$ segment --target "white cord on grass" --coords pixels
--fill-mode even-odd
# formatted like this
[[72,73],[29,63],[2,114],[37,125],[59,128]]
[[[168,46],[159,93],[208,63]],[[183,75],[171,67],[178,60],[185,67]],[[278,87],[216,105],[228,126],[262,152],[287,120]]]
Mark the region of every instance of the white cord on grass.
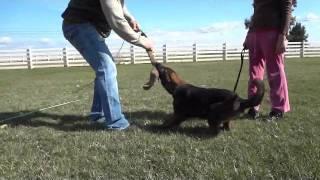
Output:
[[[69,104],[81,101],[79,100],[72,100],[74,101],[65,102],[60,104],[54,105],[47,107],[36,110],[31,112],[16,116],[12,117],[2,120],[0,120],[0,123],[16,119],[28,116],[29,115],[33,114],[37,112],[46,111],[44,110],[52,109],[54,108],[63,106]],[[120,58],[120,54],[125,42],[126,41],[123,41],[121,46],[119,50],[118,49],[117,57]],[[82,88],[83,89],[78,90],[78,92],[81,90],[82,90],[87,87],[87,86],[92,84],[94,82],[89,82],[91,83],[86,84],[88,85],[82,86]],[[77,83],[76,87],[79,88],[80,88],[80,87]]]
[[63,106],[69,104],[81,101],[79,100],[74,100],[72,101],[66,102],[59,104],[54,105],[39,109],[31,112],[16,116],[12,117],[2,120],[0,120],[1,123],[4,122],[13,120],[19,118],[25,117],[32,114],[43,111],[50,109],[51,109]]

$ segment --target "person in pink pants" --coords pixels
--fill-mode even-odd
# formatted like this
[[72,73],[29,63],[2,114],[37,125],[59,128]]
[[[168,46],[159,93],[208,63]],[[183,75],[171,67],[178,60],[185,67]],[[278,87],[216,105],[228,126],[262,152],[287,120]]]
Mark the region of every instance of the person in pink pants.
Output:
[[[248,33],[244,43],[244,47],[249,50],[249,73],[248,96],[252,96],[255,92],[256,88],[251,82],[255,79],[264,80],[265,69],[266,70],[270,91],[271,110],[269,116],[266,120],[271,121],[283,118],[284,114],[290,110],[287,80],[285,72],[284,54],[286,47],[286,37],[288,32],[291,16],[292,0],[254,0],[254,13],[251,19]],[[259,115],[259,106],[258,106],[249,110],[248,115],[255,120]]]

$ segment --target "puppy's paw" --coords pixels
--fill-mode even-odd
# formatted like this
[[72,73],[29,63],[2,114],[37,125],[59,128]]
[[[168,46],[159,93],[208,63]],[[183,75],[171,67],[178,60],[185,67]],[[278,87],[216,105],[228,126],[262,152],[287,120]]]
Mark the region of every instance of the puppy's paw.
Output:
[[221,128],[221,130],[226,131],[230,131],[230,130],[232,126],[231,122],[229,121],[225,122],[224,122]]
[[153,83],[148,82],[144,84],[143,87],[144,90],[148,90],[152,88],[151,87],[155,84]]
[[210,133],[213,135],[218,135],[221,131],[221,127],[216,127],[214,128],[210,127]]

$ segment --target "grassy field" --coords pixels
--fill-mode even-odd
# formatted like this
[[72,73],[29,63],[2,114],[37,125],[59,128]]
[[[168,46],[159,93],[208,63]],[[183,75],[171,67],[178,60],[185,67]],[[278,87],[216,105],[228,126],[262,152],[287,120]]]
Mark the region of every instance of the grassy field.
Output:
[[[234,121],[232,130],[228,132],[223,132],[216,136],[212,136],[208,131],[206,121],[194,120],[183,123],[180,129],[176,131],[160,131],[156,128],[172,111],[171,98],[158,83],[151,91],[144,91],[141,87],[148,77],[151,65],[118,65],[119,86],[124,113],[132,124],[130,129],[124,132],[112,132],[103,130],[100,126],[89,124],[86,116],[90,108],[91,103],[93,74],[90,68],[59,68],[24,70],[0,70],[0,121],[21,114],[31,112],[37,109],[64,102],[79,99],[79,102],[37,113],[14,121],[0,122],[8,126],[0,129],[0,178],[9,179],[88,179],[92,178],[103,179],[281,179],[320,179],[320,99],[318,95],[320,87],[320,59],[288,59],[286,65],[292,109],[280,123],[270,123],[250,120],[240,117]],[[187,81],[200,86],[216,87],[232,89],[238,71],[239,61],[225,62],[169,64]],[[246,97],[247,73],[247,64],[245,64],[238,90],[241,96]],[[270,110],[267,92],[262,107],[262,113],[266,116]]]

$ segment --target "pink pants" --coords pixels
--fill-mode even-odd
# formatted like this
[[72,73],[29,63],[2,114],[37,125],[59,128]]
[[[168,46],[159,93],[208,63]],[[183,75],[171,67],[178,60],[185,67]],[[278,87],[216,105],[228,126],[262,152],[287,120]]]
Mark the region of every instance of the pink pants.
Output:
[[[249,49],[249,58],[250,56],[249,71],[248,96],[252,96],[256,91],[256,87],[251,83],[253,79],[258,79],[263,80],[265,67],[266,67],[268,80],[270,89],[270,94],[271,108],[282,112],[286,112],[290,111],[290,108],[287,82],[284,67],[284,54],[275,54],[275,48],[276,44],[279,33],[275,30],[268,30],[255,32],[250,33],[247,40],[247,44]],[[259,107],[255,107],[256,110],[259,110]]]

